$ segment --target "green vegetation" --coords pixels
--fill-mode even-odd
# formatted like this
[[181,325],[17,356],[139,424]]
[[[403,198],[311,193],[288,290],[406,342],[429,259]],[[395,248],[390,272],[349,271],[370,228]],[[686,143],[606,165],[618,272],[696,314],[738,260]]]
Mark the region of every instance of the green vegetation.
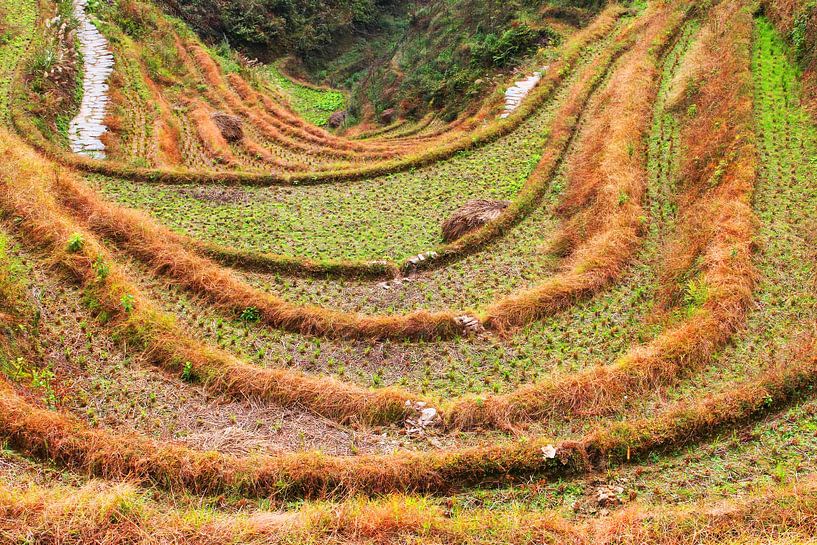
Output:
[[[206,41],[146,0],[91,1],[89,6],[114,55],[104,140],[112,160],[94,162],[26,144],[27,119],[55,145],[78,94],[67,1],[0,0],[0,114],[0,238],[0,535],[24,544],[118,542],[449,545],[807,543],[817,534],[817,336],[817,191],[817,125],[810,109],[812,4],[680,3],[645,2],[611,10],[559,50],[549,45],[585,26],[600,7],[592,3],[435,1],[394,7],[389,0],[234,3],[200,0],[165,7],[195,23]],[[440,222],[474,198],[512,200],[509,215],[468,218],[486,224],[466,253],[450,255],[440,245]],[[498,94],[514,66],[524,73],[551,62],[554,85],[507,121],[498,121]],[[263,188],[247,183],[249,172],[319,176],[334,167],[362,175],[360,179]],[[410,171],[368,177],[367,168],[430,152],[433,159]],[[369,125],[388,105],[420,115],[431,104],[442,116]],[[332,111],[347,110],[368,125],[335,134],[321,128]],[[480,138],[485,126],[503,135],[451,156],[433,155],[452,143]],[[287,76],[304,70],[341,83],[335,89],[316,87]],[[296,56],[287,63],[254,61],[262,49]],[[244,261],[209,260],[208,243]],[[451,125],[443,119],[459,108],[480,113]],[[278,267],[252,267],[266,257]]]
[[509,135],[475,150],[460,152],[452,159],[414,170],[347,184],[348,191],[339,192],[329,185],[292,188],[240,188],[199,192],[194,186],[149,185],[112,178],[99,179],[97,185],[106,196],[127,205],[147,210],[169,226],[197,237],[247,250],[324,259],[333,258],[399,260],[432,248],[442,240],[438,226],[454,210],[472,198],[508,199],[516,194],[536,165],[555,110],[578,73],[609,41],[591,47],[557,96]]
[[504,69],[514,68],[543,46],[558,42],[558,35],[540,22],[537,12],[547,4],[540,2],[521,2],[513,4],[467,0],[449,0],[422,6],[412,13],[412,22],[405,33],[362,80],[356,94],[360,106],[371,103],[377,113],[389,108],[399,108],[403,113],[418,117],[429,110],[441,112],[444,118],[453,118],[462,111],[464,106],[491,91],[491,84],[486,80]]
[[16,2],[13,8],[6,2],[0,8],[0,60],[0,71],[3,75],[0,84],[0,114],[5,119],[8,114],[8,100],[14,73],[22,53],[28,45],[33,35],[34,22],[37,14],[36,4],[33,0]]
[[293,111],[311,123],[320,126],[324,126],[333,112],[345,109],[347,103],[345,94],[339,91],[327,89],[321,89],[294,81],[284,75],[277,67],[270,65],[264,69],[263,73],[267,76],[272,87],[277,90],[283,95]]

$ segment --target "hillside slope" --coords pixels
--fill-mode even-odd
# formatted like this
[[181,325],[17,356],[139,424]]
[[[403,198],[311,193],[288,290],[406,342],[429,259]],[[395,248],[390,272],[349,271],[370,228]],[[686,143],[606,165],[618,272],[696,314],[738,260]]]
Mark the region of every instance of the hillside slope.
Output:
[[[150,0],[0,0],[0,489],[0,544],[271,545],[814,545],[817,532],[817,205],[817,122],[806,109],[811,49],[801,47],[799,15],[786,32],[787,18],[750,0],[652,2],[607,5],[596,12],[561,10],[587,19],[561,29],[563,38],[511,56],[521,75],[538,66],[536,79],[500,78],[513,92],[489,97],[450,122],[435,114],[357,132],[329,130],[326,104],[346,103],[348,95],[299,81],[220,42],[212,44]],[[421,41],[440,44],[472,40],[466,22],[453,41],[437,35],[457,22],[447,20]],[[563,26],[537,7],[530,25]]]
[[517,0],[510,2],[455,0],[397,3],[387,1],[278,3],[226,2],[211,0],[175,0],[167,3],[169,12],[180,16],[212,44],[225,39],[236,48],[266,61],[284,57],[291,72],[350,91],[352,97],[350,119],[379,121],[383,111],[397,109],[387,117],[386,124],[395,116],[420,117],[429,111],[440,112],[449,119],[470,108],[494,89],[493,77],[516,66],[540,47],[561,40],[563,34],[572,32],[585,24],[604,3],[585,0],[554,4],[541,0]]

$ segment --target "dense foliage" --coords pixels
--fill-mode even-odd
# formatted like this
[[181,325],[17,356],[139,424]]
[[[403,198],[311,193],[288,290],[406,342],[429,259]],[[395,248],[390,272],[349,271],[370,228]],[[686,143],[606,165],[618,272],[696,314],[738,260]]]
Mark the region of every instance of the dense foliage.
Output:
[[340,37],[358,32],[369,32],[378,27],[379,17],[396,3],[391,0],[165,0],[169,9],[190,22],[206,36],[216,39],[226,37],[240,45],[258,50],[267,49],[279,54],[291,52],[303,55],[323,53]]
[[524,60],[540,46],[558,41],[559,35],[542,21],[544,9],[554,10],[553,18],[567,17],[573,25],[581,25],[603,2],[577,0],[554,4],[540,0],[513,0],[509,2],[468,0],[402,3],[391,0],[225,0],[165,0],[169,10],[187,21],[211,42],[227,40],[230,44],[265,60],[287,56],[296,70],[315,79],[352,92],[351,113],[357,118],[371,118],[387,109],[396,108],[401,115],[417,117],[430,110],[443,112],[450,119],[492,89],[488,78],[500,70],[512,68]]

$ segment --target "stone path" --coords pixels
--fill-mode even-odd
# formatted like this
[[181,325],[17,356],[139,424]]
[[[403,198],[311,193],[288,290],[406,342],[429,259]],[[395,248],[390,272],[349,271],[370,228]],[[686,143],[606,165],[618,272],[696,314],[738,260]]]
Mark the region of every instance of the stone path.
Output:
[[82,53],[84,66],[83,95],[79,113],[70,123],[68,133],[71,148],[73,152],[102,160],[105,156],[105,147],[100,138],[107,130],[104,121],[109,100],[107,79],[113,71],[114,59],[108,47],[108,42],[93,24],[86,11],[88,0],[74,0],[74,14],[79,22],[78,35]]
[[518,81],[505,92],[505,100],[504,111],[499,117],[503,119],[508,117],[521,103],[524,98],[540,81],[543,73],[548,70],[549,66],[545,65],[541,70],[536,72],[531,76],[523,80]]

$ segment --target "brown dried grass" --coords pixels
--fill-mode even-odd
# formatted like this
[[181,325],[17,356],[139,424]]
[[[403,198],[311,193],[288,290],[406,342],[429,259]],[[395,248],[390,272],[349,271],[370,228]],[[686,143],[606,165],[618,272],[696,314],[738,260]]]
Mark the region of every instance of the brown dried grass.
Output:
[[[48,193],[52,182],[68,174],[48,170],[40,158],[23,147],[16,149],[6,147],[3,152],[4,161],[0,169],[0,181],[4,190],[0,193],[0,208],[20,219],[16,227],[24,231],[24,240],[49,252],[51,261],[62,266],[77,279],[112,317],[108,325],[131,346],[140,347],[153,363],[178,376],[185,364],[190,364],[193,377],[215,392],[227,394],[238,399],[250,397],[262,401],[289,405],[297,403],[315,412],[340,421],[354,420],[371,423],[398,422],[407,412],[406,401],[418,398],[392,389],[371,390],[350,385],[326,377],[316,377],[285,369],[258,368],[247,364],[223,351],[191,338],[176,323],[173,317],[163,312],[151,301],[122,273],[112,257],[91,234],[69,218]],[[84,241],[81,251],[73,253],[66,251],[66,242],[73,233],[82,233]],[[105,278],[99,278],[94,264],[100,261],[107,264],[109,271]],[[121,299],[125,294],[133,298],[133,310],[129,313],[123,310]]]
[[[675,278],[690,267],[693,261],[700,261],[700,275],[708,291],[708,298],[700,309],[644,346],[635,347],[613,365],[594,367],[582,372],[521,387],[510,394],[457,402],[446,412],[451,427],[485,426],[488,421],[499,427],[510,427],[527,419],[557,418],[562,414],[603,414],[620,405],[624,398],[674,382],[686,373],[705,364],[742,324],[752,297],[756,274],[752,261],[752,248],[757,222],[750,205],[757,166],[753,135],[752,101],[749,47],[752,25],[751,18],[736,2],[726,2],[709,15],[710,32],[704,28],[705,47],[697,48],[684,61],[702,66],[706,78],[696,80],[700,89],[694,100],[701,113],[696,119],[686,121],[680,134],[684,153],[682,173],[686,188],[680,199],[681,211],[678,229],[668,247],[660,286],[675,286]],[[714,186],[710,163],[719,165],[721,173]],[[714,147],[721,150],[722,156],[713,156],[707,151]],[[701,162],[699,157],[710,157],[709,163]]]
[[241,141],[244,137],[243,123],[240,117],[224,113],[225,112],[216,111],[211,114],[212,120],[227,142],[234,142]]
[[633,255],[644,227],[642,202],[645,189],[644,151],[641,143],[648,127],[653,99],[657,90],[658,76],[657,64],[662,50],[668,46],[684,19],[683,12],[651,7],[652,12],[645,16],[643,35],[632,49],[621,58],[618,67],[598,99],[577,144],[578,151],[569,164],[569,185],[560,209],[566,217],[560,230],[559,243],[571,254],[564,266],[564,271],[539,286],[519,292],[492,305],[486,311],[486,324],[501,331],[528,323],[564,308],[580,298],[588,296],[607,286],[619,276]]
[[237,165],[237,160],[231,149],[229,144],[216,124],[213,119],[213,112],[201,101],[195,100],[190,103],[188,114],[187,114],[192,121],[201,142],[208,156],[218,161],[223,164],[230,166]]
[[505,200],[500,201],[481,199],[473,199],[453,212],[441,225],[442,234],[444,242],[452,242],[498,218],[501,214],[512,202]]

